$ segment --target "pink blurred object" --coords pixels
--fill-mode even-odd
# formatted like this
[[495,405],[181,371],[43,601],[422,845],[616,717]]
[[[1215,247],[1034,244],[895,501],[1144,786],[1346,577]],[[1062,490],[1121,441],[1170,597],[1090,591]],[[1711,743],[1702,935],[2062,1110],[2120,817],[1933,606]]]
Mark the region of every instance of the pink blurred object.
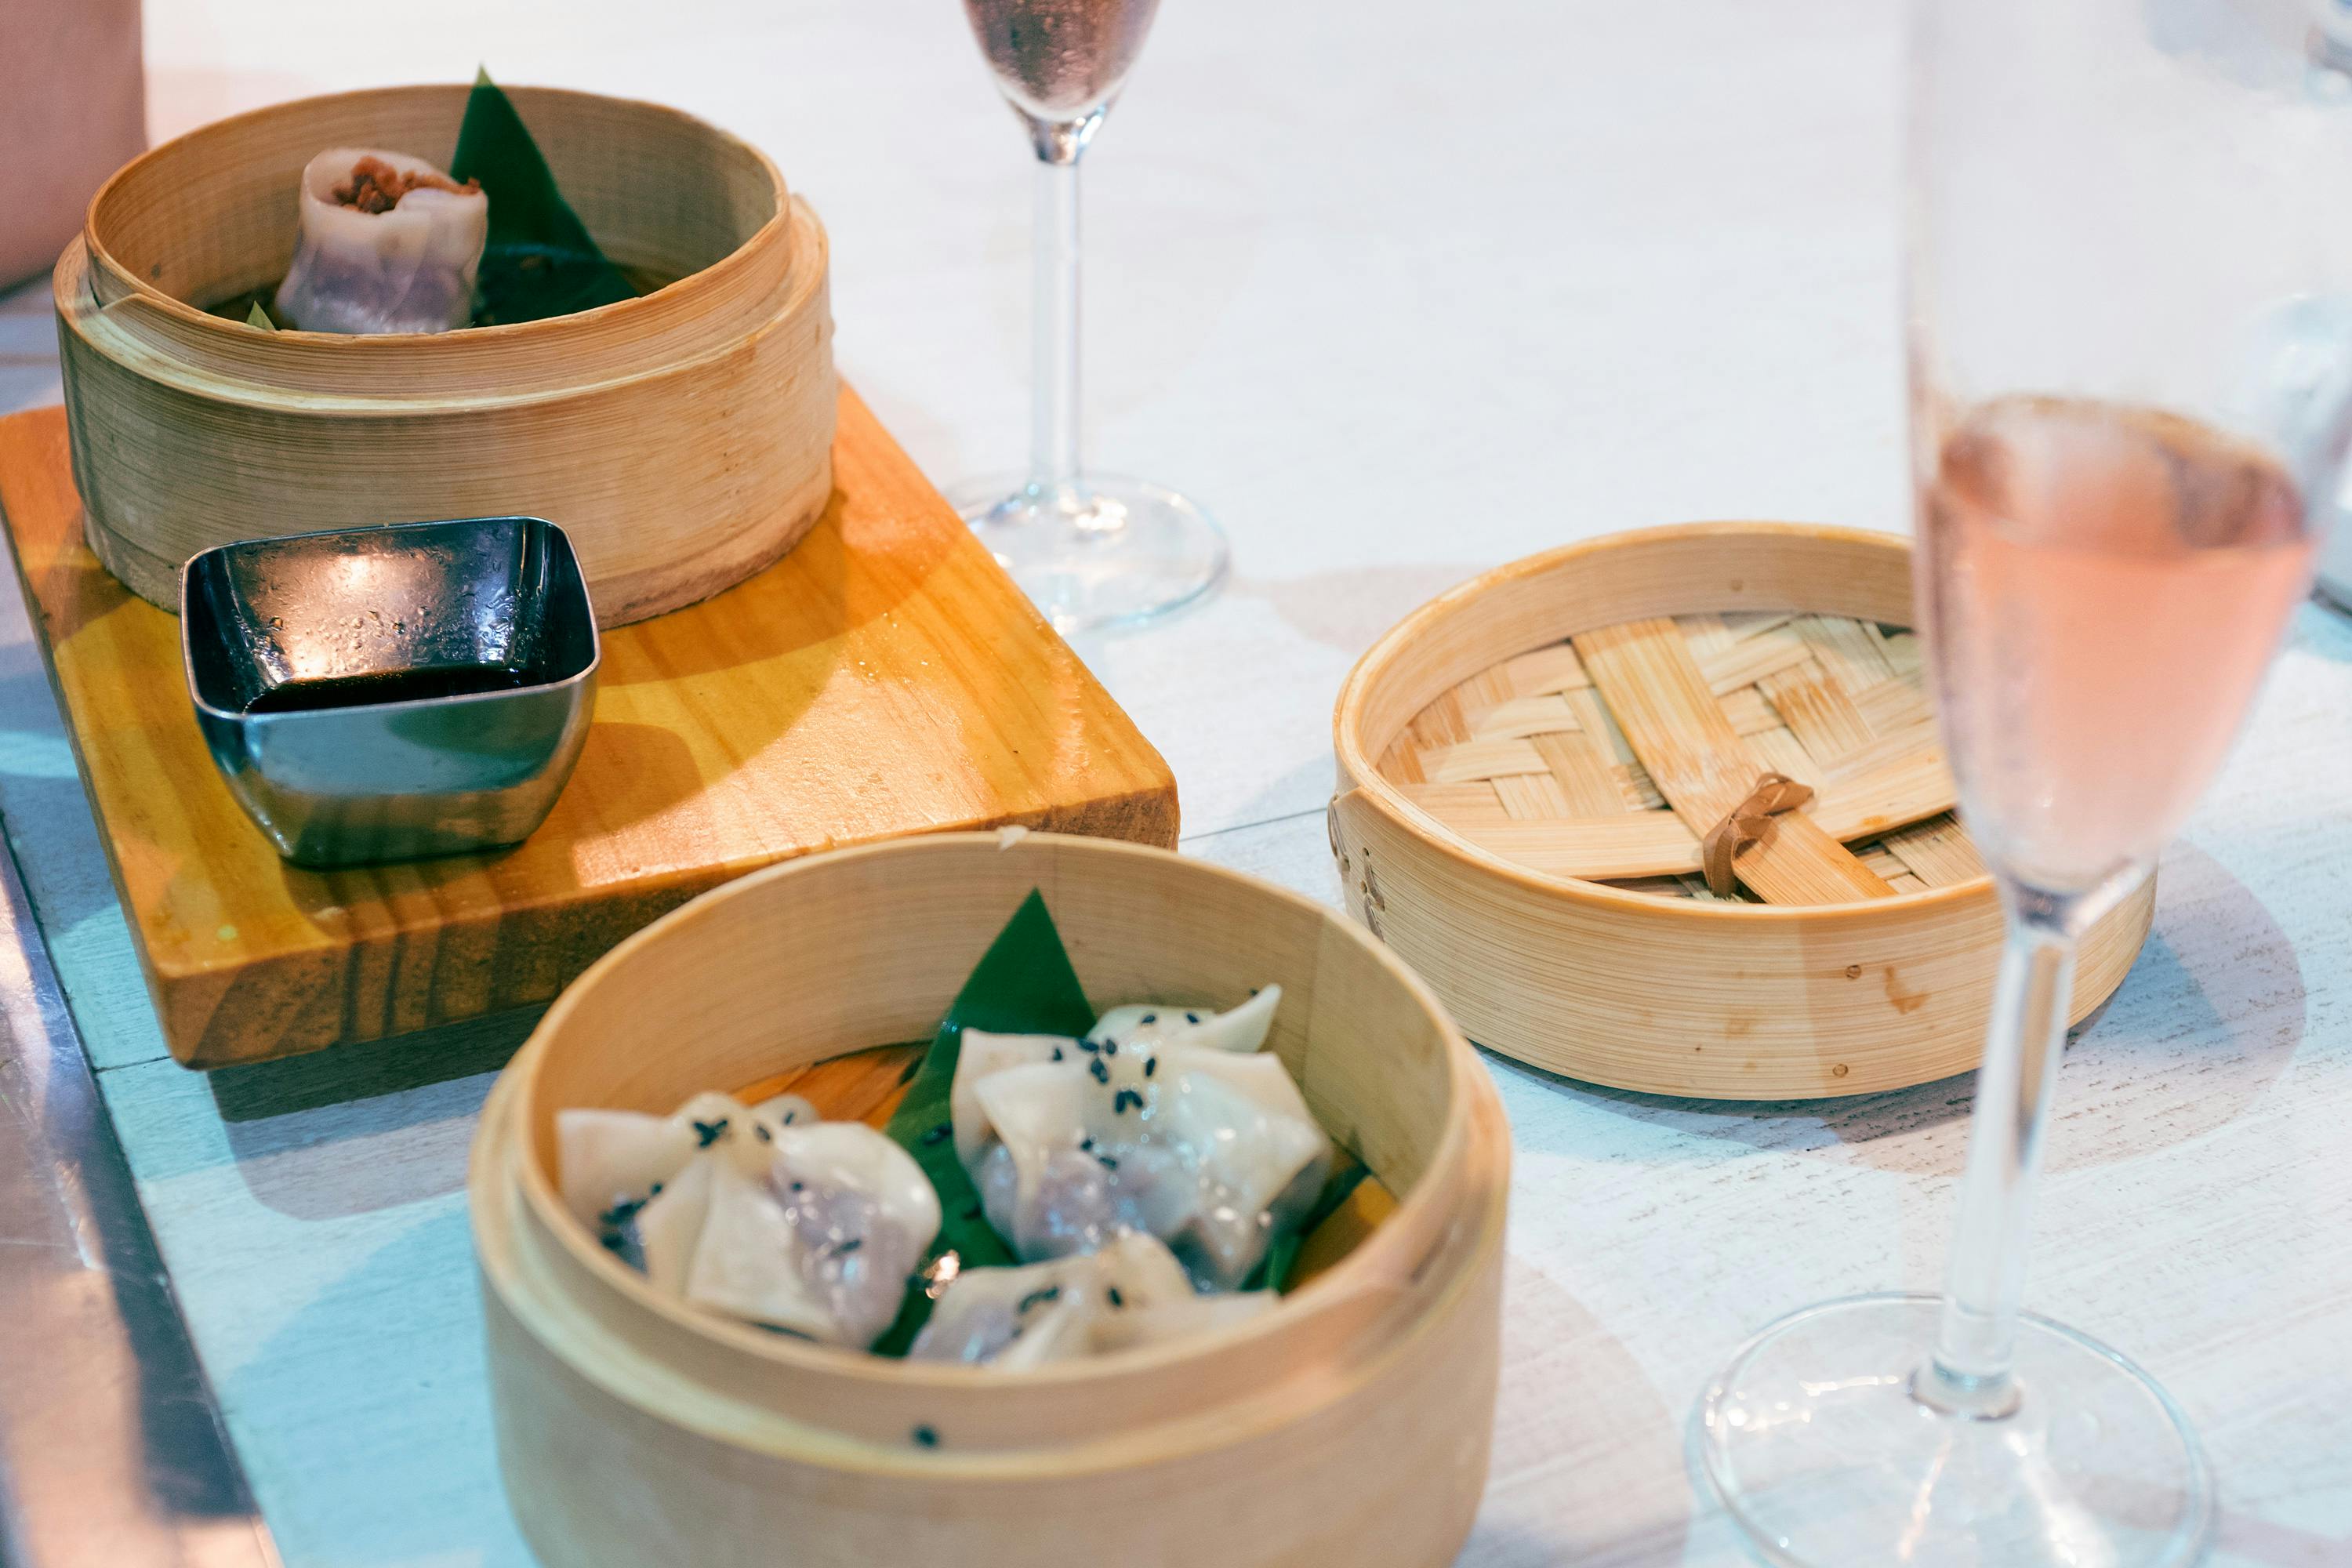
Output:
[[88,203],[106,178],[146,146],[141,0],[0,0],[0,288],[46,272],[81,226]]

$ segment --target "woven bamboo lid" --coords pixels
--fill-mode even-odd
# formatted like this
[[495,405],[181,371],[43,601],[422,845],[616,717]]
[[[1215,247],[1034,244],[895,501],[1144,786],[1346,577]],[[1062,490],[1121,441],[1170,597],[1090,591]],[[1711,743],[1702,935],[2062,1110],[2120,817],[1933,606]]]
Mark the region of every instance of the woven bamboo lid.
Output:
[[[1331,846],[1350,910],[1418,970],[1478,1045],[1577,1079],[1653,1093],[1754,1100],[1883,1091],[1972,1068],[1984,1037],[2003,923],[1993,885],[1951,814],[1955,790],[1921,686],[1906,542],[1892,535],[1804,525],[1723,521],[1607,535],[1498,568],[1424,605],[1373,646],[1342,688],[1334,717],[1339,784],[1330,812]],[[2073,1016],[2085,1016],[2119,984],[2145,937],[2154,900],[2151,882],[2096,922],[2081,945]],[[1734,826],[1718,842],[1719,890],[1702,879],[1703,846],[1728,816]],[[1757,786],[1775,773],[1811,791]]]
[[1702,873],[1701,840],[1769,773],[1788,776],[1813,791],[1810,808],[1774,816],[1769,834],[1737,855],[1732,899],[1769,903],[1829,904],[1966,882],[1983,874],[1983,866],[1951,812],[1955,791],[1924,691],[1916,637],[1905,627],[1835,616],[1764,611],[1634,620],[1581,634],[1496,663],[1428,703],[1385,751],[1378,771],[1410,800],[1471,844],[1528,869],[1680,898],[1716,899]]

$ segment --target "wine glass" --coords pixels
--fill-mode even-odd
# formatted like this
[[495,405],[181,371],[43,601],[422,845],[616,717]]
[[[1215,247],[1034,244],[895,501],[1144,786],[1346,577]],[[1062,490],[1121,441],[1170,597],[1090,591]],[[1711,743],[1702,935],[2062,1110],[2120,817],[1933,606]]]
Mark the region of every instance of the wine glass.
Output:
[[1920,628],[1964,817],[1995,878],[2008,922],[1944,1294],[1852,1297],[1785,1317],[1741,1349],[1704,1395],[1691,1426],[1693,1466],[1762,1558],[1777,1564],[2064,1564],[2135,1568],[2194,1561],[2211,1519],[2210,1475],[2182,1412],[2143,1371],[2087,1335],[2021,1310],[2030,1207],[2064,1032],[2077,936],[2139,884],[2223,760],[2293,607],[2307,591],[2320,526],[2336,502],[2352,402],[2352,310],[2335,289],[2352,260],[2342,185],[2352,167],[2352,110],[2307,16],[2230,0],[1913,0],[1909,342]]
[[1079,458],[1077,175],[1079,161],[1128,75],[1154,19],[1159,0],[964,0],[967,15],[1006,100],[1029,130],[1037,162],[1034,248],[1032,453],[1028,474],[975,479],[952,488],[949,499],[1057,628],[1066,631],[1147,620],[1202,597],[1221,579],[1228,556],[1223,534],[1198,504],[1175,491],[1145,481],[1084,470]]

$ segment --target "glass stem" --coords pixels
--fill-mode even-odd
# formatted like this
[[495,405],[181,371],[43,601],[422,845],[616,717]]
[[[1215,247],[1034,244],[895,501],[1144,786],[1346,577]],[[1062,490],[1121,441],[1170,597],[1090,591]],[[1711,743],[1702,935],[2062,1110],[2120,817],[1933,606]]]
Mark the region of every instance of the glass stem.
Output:
[[1933,1359],[1914,1384],[1919,1398],[1939,1408],[1990,1420],[2013,1412],[2019,1398],[2011,1373],[2030,1235],[2032,1200],[2069,1012],[2080,903],[2006,886],[2007,930],[1987,1045],[1977,1079],[1970,1138],[1938,1339]]
[[1041,134],[1035,139],[1038,153],[1034,240],[1032,486],[1040,496],[1075,510],[1079,467],[1079,304],[1078,157],[1084,143],[1077,138],[1058,139]]

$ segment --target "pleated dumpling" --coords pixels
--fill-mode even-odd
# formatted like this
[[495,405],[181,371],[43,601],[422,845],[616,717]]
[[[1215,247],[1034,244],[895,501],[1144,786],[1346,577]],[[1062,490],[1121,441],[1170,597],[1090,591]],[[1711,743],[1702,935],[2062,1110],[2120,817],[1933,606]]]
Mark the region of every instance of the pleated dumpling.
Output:
[[557,1115],[561,1186],[568,1206],[598,1231],[605,1246],[643,1270],[655,1288],[696,1305],[822,1342],[865,1349],[896,1319],[908,1277],[918,1269],[941,1223],[937,1194],[911,1154],[860,1122],[821,1122],[806,1101],[786,1095],[751,1108],[723,1094],[702,1094],[667,1119],[612,1110],[570,1110]]
[[1278,1300],[1271,1291],[1199,1296],[1175,1255],[1153,1237],[1129,1230],[1113,1236],[1097,1251],[1022,1267],[974,1268],[960,1274],[942,1290],[928,1323],[909,1351],[910,1359],[960,1362],[1014,1370],[1173,1340],[1238,1324],[1271,1309]]
[[1269,987],[1230,1013],[1150,1005],[1114,1008],[1082,1039],[964,1032],[950,1106],[959,1156],[978,1188],[988,1220],[1025,1261],[1095,1251],[1123,1229],[1160,1238],[1203,1289],[1231,1291],[1248,1277],[1275,1235],[1297,1224],[1313,1203],[1330,1168],[1331,1146],[1279,1059],[1261,1050],[1280,997],[1279,987]]
[[389,151],[338,148],[320,153],[305,166],[299,186],[298,239],[291,265],[274,299],[278,312],[298,329],[351,334],[432,333],[464,326],[472,318],[476,280],[488,233],[488,198],[473,181],[461,185],[424,159]]

